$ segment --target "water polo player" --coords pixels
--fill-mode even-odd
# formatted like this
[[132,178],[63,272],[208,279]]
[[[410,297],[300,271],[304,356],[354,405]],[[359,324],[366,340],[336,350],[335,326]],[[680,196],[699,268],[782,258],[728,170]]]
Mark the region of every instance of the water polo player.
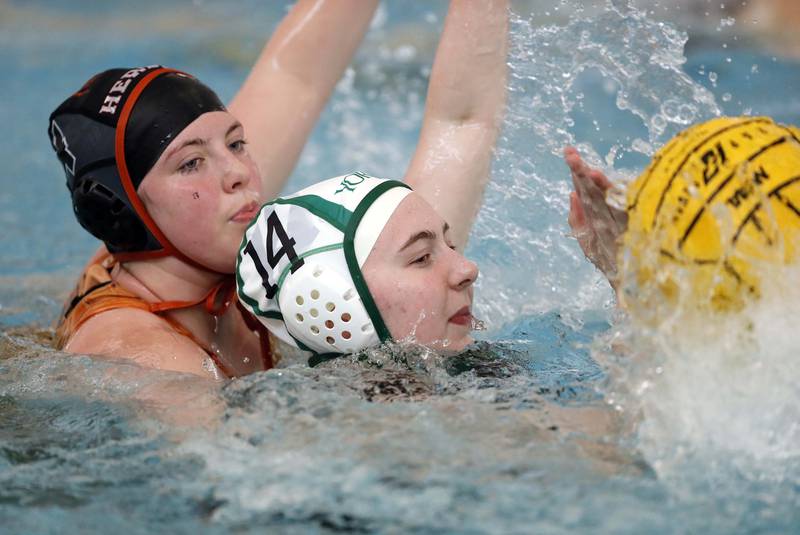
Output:
[[[419,143],[403,182],[382,180],[358,173],[323,181],[292,196],[266,204],[246,234],[238,258],[237,283],[240,302],[281,339],[294,346],[314,352],[312,363],[331,355],[350,353],[391,338],[402,339],[412,335],[417,342],[457,350],[470,343],[472,291],[478,268],[461,255],[488,179],[493,147],[499,129],[505,98],[505,67],[507,7],[503,2],[480,3],[463,1],[449,11],[434,64]],[[470,55],[469,69],[453,68],[468,50],[481,51]]]
[[642,175],[628,187],[625,210],[606,204],[605,195],[613,186],[603,174],[586,166],[573,148],[565,153],[575,182],[569,222],[586,256],[620,289],[621,303],[642,303],[648,306],[660,303],[682,302],[711,307],[715,310],[735,310],[759,294],[760,276],[764,269],[797,261],[800,245],[800,129],[781,125],[766,117],[721,117],[692,127],[675,137],[658,152]]
[[[237,243],[260,203],[281,190],[320,112],[366,30],[377,1],[299,1],[276,30],[228,110],[213,91],[189,75],[160,67],[114,69],[98,74],[56,108],[47,127],[50,138],[65,171],[75,213],[82,226],[105,243],[86,268],[58,326],[58,345],[68,351],[131,358],[147,366],[206,375],[220,371],[229,377],[272,366],[267,335],[258,335],[258,324],[230,304]],[[250,148],[245,147],[245,129]]]
[[238,257],[237,277],[239,300],[278,337],[291,345],[313,353],[311,364],[330,356],[355,352],[388,340],[413,336],[418,343],[458,350],[471,343],[473,285],[478,273],[477,267],[458,252],[452,242],[449,226],[424,199],[402,182],[379,179],[358,173],[322,181],[296,194],[267,203],[245,235]]
[[400,339],[412,335],[417,342],[458,350],[470,342],[472,289],[478,268],[461,255],[487,182],[494,143],[499,130],[505,99],[505,65],[508,3],[465,1],[451,3],[434,63],[419,142],[403,182],[382,180],[358,173],[326,180],[292,196],[266,204],[243,240],[238,259],[237,282],[239,301],[277,336],[289,344],[313,352],[311,363],[373,345],[391,338]]
[[[268,46],[230,109],[244,119],[252,150],[244,149],[244,128],[209,89],[187,75],[158,67],[102,72],[54,112],[50,127],[51,140],[65,168],[78,220],[108,246],[90,263],[58,329],[61,344],[69,351],[129,357],[149,366],[205,374],[209,356],[227,376],[238,375],[270,366],[266,334],[254,335],[261,325],[229,304],[234,260],[245,227],[264,199],[280,190],[300,148],[282,141],[288,126],[298,126],[293,136],[304,140],[316,115],[297,108],[284,109],[280,94],[272,98],[270,70],[303,55],[303,78],[317,79],[316,68],[327,74],[320,83],[328,89],[343,67],[342,56],[351,52],[361,35],[349,21],[348,37],[335,54],[337,60],[301,47],[291,55],[285,46]],[[463,246],[486,179],[504,97],[506,2],[452,1],[432,72],[420,142],[408,171],[409,183],[451,222],[453,244]],[[299,26],[278,31],[287,42],[297,41],[304,31],[311,40],[333,39],[336,17],[348,12],[350,3],[322,2],[319,10],[302,2],[297,6],[308,11],[288,18]],[[299,125],[293,125],[294,112],[303,117]],[[260,111],[266,106],[272,113],[266,120]],[[374,3],[355,11],[372,11]]]

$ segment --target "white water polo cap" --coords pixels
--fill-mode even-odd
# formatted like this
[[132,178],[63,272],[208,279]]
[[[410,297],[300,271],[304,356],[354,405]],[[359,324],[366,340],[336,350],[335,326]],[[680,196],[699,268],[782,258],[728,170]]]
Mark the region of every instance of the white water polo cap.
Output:
[[369,291],[361,269],[388,220],[411,189],[402,182],[374,178],[360,172],[322,181],[295,194],[266,203],[246,232],[237,259],[237,291],[241,303],[261,321],[275,336],[291,345],[316,354],[310,362],[321,362],[320,357],[355,352],[388,340],[390,335]]

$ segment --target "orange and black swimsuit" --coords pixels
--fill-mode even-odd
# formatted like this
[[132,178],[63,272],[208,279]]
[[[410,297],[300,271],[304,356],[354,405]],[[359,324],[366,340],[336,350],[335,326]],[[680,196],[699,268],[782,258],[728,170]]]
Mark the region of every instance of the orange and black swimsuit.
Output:
[[[76,288],[68,299],[56,330],[56,344],[58,349],[63,349],[73,334],[89,319],[101,313],[121,308],[133,308],[146,311],[157,315],[171,326],[174,331],[188,338],[205,351],[222,373],[229,378],[236,375],[219,358],[215,352],[208,347],[178,321],[163,312],[196,305],[206,301],[206,309],[210,314],[219,315],[226,311],[227,305],[235,296],[232,283],[226,281],[214,288],[204,299],[197,303],[176,301],[150,303],[122,287],[112,280],[111,271],[117,263],[114,257],[106,252],[95,256],[82,274]],[[274,365],[267,329],[241,307],[237,301],[237,306],[248,328],[259,334],[262,360],[265,371]],[[227,289],[229,295],[223,299],[224,305],[215,309],[213,304],[219,294]]]

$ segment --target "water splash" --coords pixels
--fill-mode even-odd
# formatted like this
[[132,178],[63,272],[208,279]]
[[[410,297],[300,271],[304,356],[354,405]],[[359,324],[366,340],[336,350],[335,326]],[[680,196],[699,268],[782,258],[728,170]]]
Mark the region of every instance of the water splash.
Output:
[[686,467],[698,462],[717,468],[716,479],[727,470],[746,480],[797,484],[800,480],[800,369],[797,351],[800,341],[797,332],[797,319],[800,315],[800,265],[773,268],[759,279],[764,283],[763,296],[741,312],[714,315],[691,306],[664,307],[658,318],[650,318],[645,322],[633,315],[605,338],[605,347],[597,346],[595,356],[610,367],[612,381],[606,399],[638,424],[638,446],[658,473],[664,478],[696,481],[705,479]]
[[[603,10],[587,16],[581,13],[576,3],[566,2],[576,14],[563,23],[539,26],[537,16],[512,18],[509,60],[509,103],[492,179],[467,253],[482,258],[477,310],[491,328],[522,314],[557,309],[603,308],[611,295],[606,284],[586,263],[573,240],[567,237],[568,196],[571,188],[568,171],[560,156],[565,145],[577,144],[590,161],[619,180],[636,173],[655,149],[687,125],[721,114],[712,94],[682,71],[686,34],[663,22],[656,22],[623,1],[608,1]],[[636,159],[636,171],[619,171],[611,167]],[[619,140],[619,129],[630,133]],[[593,138],[592,145],[581,141]]]

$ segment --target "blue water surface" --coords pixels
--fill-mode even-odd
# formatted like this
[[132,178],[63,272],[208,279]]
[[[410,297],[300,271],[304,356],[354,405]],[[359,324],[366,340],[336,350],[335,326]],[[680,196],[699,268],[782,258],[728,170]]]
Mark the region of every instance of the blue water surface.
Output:
[[[557,155],[541,151],[532,156],[498,153],[498,180],[468,252],[487,272],[475,299],[489,326],[477,347],[457,361],[414,348],[388,348],[366,360],[346,359],[312,369],[300,364],[211,386],[189,377],[139,369],[131,364],[58,354],[35,336],[53,321],[81,266],[98,244],[74,221],[62,173],[47,143],[48,113],[92,74],[105,68],[160,63],[192,72],[230,100],[286,5],[214,0],[134,3],[39,0],[0,4],[0,122],[7,130],[1,145],[0,238],[0,525],[3,533],[330,533],[334,532],[437,533],[790,533],[800,525],[800,482],[797,458],[790,454],[757,477],[744,457],[665,445],[678,459],[667,473],[639,447],[628,417],[617,412],[606,388],[608,373],[591,352],[612,345],[616,319],[611,292],[566,234],[568,175]],[[356,169],[400,179],[412,154],[421,119],[427,78],[446,3],[386,2],[352,67],[340,84],[291,179],[290,189]],[[724,49],[715,36],[694,35],[686,45],[683,73],[711,92],[724,114],[766,114],[786,123],[800,124],[800,71],[797,61],[776,57],[743,39]],[[571,141],[591,146],[602,159],[617,145],[626,145],[608,167],[636,172],[648,156],[628,149],[631,140],[649,136],[643,121],[615,105],[619,82],[590,67],[573,78],[582,105],[572,108]],[[504,148],[516,150],[535,136],[515,133],[515,116],[536,122],[531,94],[512,94]],[[541,204],[550,211],[517,232],[508,231]],[[525,265],[505,264],[503,259],[524,249],[536,252]],[[579,13],[546,22],[557,27],[581,17],[590,28],[595,18]],[[160,407],[146,393],[167,392],[177,401]],[[516,292],[514,284],[531,287],[529,295]],[[543,109],[561,109],[544,98]]]

